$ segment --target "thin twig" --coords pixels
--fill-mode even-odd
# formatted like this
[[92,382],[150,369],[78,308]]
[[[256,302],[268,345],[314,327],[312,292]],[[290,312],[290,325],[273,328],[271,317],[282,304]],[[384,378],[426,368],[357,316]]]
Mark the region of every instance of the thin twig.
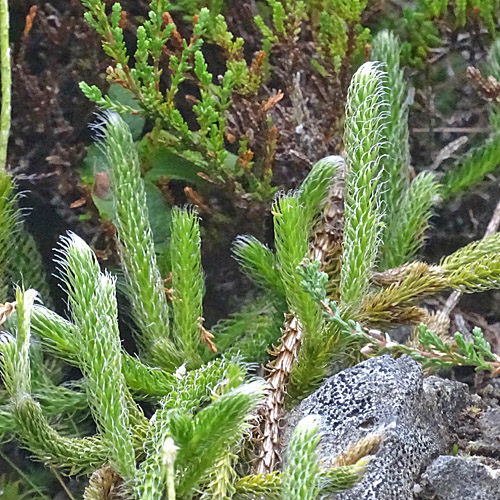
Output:
[[60,475],[55,469],[51,468],[51,471],[54,475],[70,499],[71,500],[75,500],[75,498],[70,491],[62,479]]
[[[500,225],[500,200],[496,206],[483,237],[483,239],[488,237],[496,233]],[[449,316],[451,312],[456,306],[458,302],[463,294],[463,290],[455,290],[448,298],[446,302],[442,312],[447,316]]]
[[29,475],[25,473],[13,462],[9,459],[7,455],[4,454],[0,447],[0,456],[22,479],[42,498],[46,500],[50,500],[48,496],[44,494],[40,487],[35,483],[32,480]]
[[492,130],[488,127],[439,127],[433,128],[425,127],[423,128],[413,128],[411,133],[427,133],[431,132],[446,133],[488,133]]

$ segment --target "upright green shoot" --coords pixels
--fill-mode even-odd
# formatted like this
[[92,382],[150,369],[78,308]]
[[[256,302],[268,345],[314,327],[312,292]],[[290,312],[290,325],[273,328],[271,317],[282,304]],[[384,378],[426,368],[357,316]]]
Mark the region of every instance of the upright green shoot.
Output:
[[17,334],[15,339],[6,334],[1,338],[0,349],[0,370],[2,378],[11,400],[15,431],[22,444],[32,452],[38,459],[51,466],[68,470],[74,474],[91,472],[103,464],[107,456],[107,451],[100,438],[90,438],[72,439],[64,437],[51,428],[41,409],[40,404],[34,401],[31,396],[31,373],[29,357],[30,337],[30,320],[36,293],[33,289],[23,293],[18,288],[16,292],[17,306]]
[[16,291],[17,313],[16,351],[17,355],[14,360],[12,372],[13,376],[7,385],[10,385],[9,392],[17,397],[22,399],[22,396],[31,394],[31,375],[29,353],[31,333],[30,329],[31,317],[31,313],[37,294],[35,290],[29,290],[23,293],[19,287]]
[[319,425],[316,416],[311,415],[302,419],[297,426],[293,434],[288,448],[287,463],[283,473],[282,484],[282,500],[316,500],[320,492],[319,484],[320,480],[320,472],[317,449],[320,440],[319,429]]
[[45,272],[41,256],[35,240],[31,233],[27,231],[25,227],[22,227],[23,222],[19,216],[16,221],[19,226],[12,237],[12,246],[15,250],[10,255],[8,272],[11,283],[22,283],[26,287],[30,287],[38,291],[41,299],[47,307],[54,308],[49,285]]
[[401,215],[401,199],[409,184],[409,166],[410,162],[408,136],[408,118],[407,89],[404,79],[404,73],[400,65],[400,47],[398,39],[392,32],[382,31],[374,39],[372,45],[372,60],[384,62],[384,68],[387,73],[387,97],[389,106],[383,131],[384,141],[383,147],[380,152],[385,155],[381,161],[383,168],[381,180],[384,184],[384,188],[381,194],[384,203],[385,215],[385,222],[383,244],[380,266],[382,268],[392,267],[392,250],[398,235],[394,227]]
[[482,181],[486,175],[496,169],[499,164],[500,152],[500,133],[494,132],[489,136],[483,142],[474,148],[470,149],[467,153],[456,161],[441,180],[442,188],[441,192],[444,200],[450,199],[455,197]]
[[302,184],[299,191],[299,199],[304,211],[304,219],[310,228],[320,215],[322,209],[327,202],[330,187],[338,169],[343,167],[344,163],[343,158],[339,156],[329,156],[320,160],[315,164]]
[[198,215],[192,210],[174,209],[172,213],[172,230],[170,246],[171,254],[172,285],[173,289],[172,306],[174,322],[173,327],[176,337],[179,341],[188,363],[189,367],[198,367],[201,363],[201,335],[200,326],[203,319],[203,309],[204,279],[201,264],[201,241]]
[[184,361],[179,350],[170,338],[168,306],[162,278],[159,271],[149,219],[144,186],[141,176],[139,160],[136,147],[127,124],[118,114],[109,112],[104,115],[103,124],[99,128],[103,136],[100,146],[107,159],[112,190],[114,194],[114,211],[113,218],[118,234],[120,253],[128,289],[128,296],[131,302],[133,318],[140,330],[138,340],[149,360],[156,365],[169,369],[174,369]]
[[[80,337],[79,341],[81,348],[78,354],[81,369],[86,379],[85,386],[89,405],[99,429],[109,448],[110,459],[113,465],[125,480],[133,478],[135,467],[135,454],[133,449],[130,431],[129,408],[128,403],[131,399],[122,371],[121,345],[118,328],[117,309],[114,280],[108,275],[100,273],[95,257],[84,241],[74,235],[65,240],[66,265],[69,300],[73,307],[73,318],[77,327],[75,331]],[[87,276],[86,281],[82,280],[82,276]]]
[[243,272],[257,285],[266,290],[270,291],[278,297],[282,298],[285,294],[278,268],[277,256],[265,245],[252,236],[239,236],[235,241],[233,248],[234,255],[241,267]]
[[305,395],[323,378],[329,355],[326,350],[325,326],[319,306],[303,288],[301,284],[300,265],[308,255],[308,247],[311,223],[305,220],[309,215],[301,204],[297,195],[279,198],[273,206],[275,233],[275,240],[280,276],[285,288],[287,302],[290,311],[298,321],[296,341],[302,342],[298,355],[298,363],[294,364],[290,376],[290,387],[287,395],[295,401]]
[[386,74],[377,63],[364,63],[354,76],[349,89],[346,112],[345,136],[344,140],[347,154],[347,169],[344,212],[344,234],[341,277],[340,282],[340,295],[343,306],[351,310],[358,308],[361,300],[367,290],[371,273],[374,269],[381,240],[380,235],[382,229],[383,211],[381,196],[382,185],[381,164],[381,155],[384,145],[383,131],[385,126],[388,106],[385,90]]
[[9,287],[9,282],[8,278],[11,274],[9,268],[12,262],[13,242],[13,234],[16,230],[16,224],[19,214],[15,195],[12,193],[14,188],[11,176],[4,171],[0,173],[0,303],[6,301]]
[[431,172],[422,171],[413,181],[403,194],[399,204],[400,209],[392,225],[392,233],[386,236],[392,240],[390,249],[384,255],[384,264],[380,268],[391,268],[396,267],[412,260],[425,241],[425,232],[429,226],[429,222],[432,215],[432,208],[439,198],[440,188],[435,175]]
[[278,198],[273,207],[275,230],[275,240],[280,276],[285,288],[287,301],[291,312],[296,315],[307,335],[318,335],[321,330],[321,316],[318,307],[300,285],[300,275],[297,268],[307,255],[309,233],[306,218],[307,214],[296,195]]

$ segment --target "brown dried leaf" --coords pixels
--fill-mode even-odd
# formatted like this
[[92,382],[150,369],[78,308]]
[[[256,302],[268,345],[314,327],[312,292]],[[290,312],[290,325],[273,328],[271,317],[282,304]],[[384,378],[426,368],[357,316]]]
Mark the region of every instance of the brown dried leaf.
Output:
[[27,38],[32,28],[34,19],[37,13],[37,7],[38,6],[34,5],[30,8],[29,12],[26,16],[25,27],[23,33],[23,38]]
[[261,104],[261,110],[265,113],[266,113],[272,109],[277,103],[283,99],[284,95],[282,91],[278,90],[277,94],[273,96],[271,96],[265,101]]
[[9,316],[15,312],[15,309],[17,304],[16,302],[12,302],[12,303],[7,302],[3,304],[0,304],[0,326],[7,320]]
[[217,353],[217,348],[215,342],[214,344],[213,340],[215,337],[211,332],[206,329],[203,325],[204,318],[200,317],[198,321],[198,325],[200,329],[200,334],[201,342],[207,345],[208,349],[213,353]]

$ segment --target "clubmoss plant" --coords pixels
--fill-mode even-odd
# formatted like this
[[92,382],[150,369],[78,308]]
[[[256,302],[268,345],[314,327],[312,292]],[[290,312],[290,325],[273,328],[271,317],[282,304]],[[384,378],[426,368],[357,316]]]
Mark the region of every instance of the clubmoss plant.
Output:
[[429,172],[421,172],[410,184],[410,161],[408,139],[408,92],[404,77],[403,69],[400,64],[399,41],[392,32],[382,31],[374,39],[372,45],[372,59],[384,62],[387,73],[386,93],[389,104],[388,113],[383,130],[383,156],[381,162],[383,169],[381,176],[382,187],[381,196],[383,207],[384,233],[379,265],[381,269],[396,267],[414,258],[424,241],[425,230],[427,229],[431,213],[431,209],[438,197],[439,185],[434,175]]
[[442,180],[442,195],[444,199],[452,199],[461,195],[465,190],[478,184],[489,174],[493,172],[498,165],[498,155],[500,151],[500,133],[498,117],[498,102],[495,96],[500,90],[498,83],[500,76],[500,50],[498,39],[492,45],[488,53],[486,63],[483,71],[485,76],[476,68],[468,68],[469,76],[478,83],[481,90],[490,101],[489,110],[489,119],[491,131],[485,139],[457,160],[447,172]]
[[[336,361],[344,367],[364,357],[387,352],[412,355],[430,369],[465,365],[500,373],[500,361],[477,328],[470,342],[458,334],[446,341],[431,329],[430,314],[421,302],[425,297],[456,288],[467,294],[500,287],[500,236],[496,234],[467,246],[433,264],[415,260],[437,196],[451,197],[489,172],[495,147],[463,158],[463,167],[439,180],[426,171],[410,180],[406,89],[396,36],[383,31],[373,41],[373,61],[364,63],[352,77],[345,110],[344,155],[326,157],[313,165],[305,181],[293,191],[276,195],[271,210],[275,244],[268,246],[250,235],[238,237],[233,252],[243,271],[259,289],[255,299],[208,331],[203,324],[204,277],[201,262],[200,218],[194,208],[173,208],[170,223],[170,240],[161,257],[155,246],[139,149],[151,139],[194,165],[205,182],[216,181],[241,195],[248,192],[261,199],[271,196],[271,168],[277,139],[266,114],[283,96],[264,101],[263,115],[268,126],[260,175],[248,172],[253,159],[243,138],[237,156],[229,152],[228,119],[231,105],[260,93],[272,74],[273,59],[310,36],[314,46],[313,67],[322,78],[342,75],[358,41],[365,39],[359,21],[367,3],[281,1],[267,0],[268,10],[255,20],[263,36],[262,48],[250,64],[244,58],[242,41],[228,32],[225,19],[202,7],[188,41],[181,37],[168,12],[168,1],[152,0],[148,19],[138,28],[133,67],[124,42],[122,7],[115,2],[109,15],[102,0],[84,0],[87,21],[102,37],[104,50],[114,60],[107,77],[133,95],[134,107],[83,83],[85,95],[107,110],[97,128],[101,159],[109,184],[108,215],[116,231],[125,298],[130,305],[129,323],[135,335],[138,355],[128,353],[121,344],[115,276],[101,269],[95,253],[85,241],[71,232],[61,238],[57,259],[70,313],[69,320],[37,302],[35,287],[43,289],[43,279],[26,276],[26,287],[2,283],[0,365],[3,387],[0,392],[0,436],[14,436],[39,462],[70,475],[91,476],[83,498],[101,500],[110,490],[127,499],[274,499],[311,500],[352,487],[361,478],[384,434],[368,435],[334,460],[334,466],[325,468],[318,459],[319,423],[313,416],[299,423],[293,434],[284,460],[281,448],[281,425],[284,414],[321,384]],[[31,250],[31,241],[12,238],[18,214],[12,178],[3,171],[0,182],[0,272],[12,265],[12,241],[19,241]],[[190,127],[174,102],[187,78],[195,80],[200,92],[192,109],[198,126]],[[205,39],[225,49],[228,65],[218,82],[209,71],[202,48]],[[398,344],[377,328],[389,329],[398,324],[414,325],[419,331],[411,346]],[[139,113],[155,122],[151,135],[138,145],[127,120]],[[72,365],[80,378],[69,385],[58,366]],[[93,419],[92,431],[79,426],[74,414]],[[170,81],[162,80],[162,58],[167,51]],[[426,5],[434,18],[442,14],[443,3]],[[196,1],[179,3],[186,13],[201,6]],[[207,2],[214,13],[223,12],[223,2]],[[265,381],[257,376],[256,364],[267,366]],[[171,272],[168,291],[160,269]],[[8,302],[7,287],[15,288],[15,302]],[[457,6],[457,24],[462,23],[464,5]],[[74,427],[59,428],[60,421],[69,421]],[[491,20],[485,11],[482,15],[487,26]]]
[[[2,346],[2,375],[8,398],[2,408],[15,418],[10,430],[32,454],[46,464],[70,474],[94,474],[85,498],[93,498],[98,482],[110,477],[103,471],[111,467],[114,484],[124,495],[140,498],[157,498],[166,492],[179,498],[191,498],[198,492],[241,495],[264,488],[278,495],[281,487],[280,476],[270,487],[265,476],[242,476],[235,467],[248,444],[253,419],[264,395],[262,382],[249,380],[246,365],[239,356],[231,353],[232,344],[217,354],[217,359],[206,363],[202,358],[215,356],[203,341],[199,315],[204,279],[199,264],[199,234],[197,217],[193,211],[179,209],[172,219],[171,264],[175,289],[171,303],[165,301],[168,315],[173,314],[173,321],[163,324],[160,341],[167,339],[179,351],[179,361],[169,352],[158,351],[155,359],[144,353],[148,365],[124,352],[119,343],[115,279],[106,272],[102,272],[92,251],[84,241],[72,234],[62,238],[58,261],[71,312],[71,322],[44,307],[34,304],[36,292],[17,290],[17,312],[10,311],[8,328],[14,335],[4,334]],[[307,249],[308,228],[312,228],[326,196],[328,181],[337,165],[328,160],[317,166],[300,194],[281,198],[276,202],[277,234],[282,242],[278,245],[279,273],[291,308],[297,311],[307,337],[313,339],[313,329],[321,314],[320,308],[300,285],[296,268]],[[146,221],[141,229],[146,242],[150,232],[144,206],[131,198],[130,186],[136,186],[139,197],[141,179],[139,169],[129,168],[127,182],[119,180],[125,159],[135,159],[127,147],[132,141],[126,123],[117,115],[107,115],[102,126],[101,148],[108,153],[111,187],[116,198],[114,211],[119,240],[122,247],[122,266],[128,266],[126,294],[131,298],[143,286],[149,291],[151,286],[136,269],[157,269],[158,265],[145,248],[140,253],[129,238],[131,211],[138,211],[136,221]],[[31,381],[43,358],[35,356],[36,346],[30,341],[32,330],[51,354],[79,368],[84,380],[74,388],[84,387],[85,399],[98,431],[93,437],[66,437],[51,426],[50,418],[59,393],[53,385],[53,393],[42,398]],[[329,483],[348,488],[365,470],[360,465],[326,471]],[[157,409],[151,420],[146,418],[134,398],[147,399]],[[301,228],[295,224],[298,216],[306,228],[296,244],[291,236]],[[260,347],[262,351],[278,337],[267,334]],[[133,315],[139,334],[150,327]],[[284,301],[275,301],[275,309],[284,308]],[[286,488],[294,487],[289,477]],[[81,398],[78,392],[71,400]],[[280,334],[274,327],[270,333]]]

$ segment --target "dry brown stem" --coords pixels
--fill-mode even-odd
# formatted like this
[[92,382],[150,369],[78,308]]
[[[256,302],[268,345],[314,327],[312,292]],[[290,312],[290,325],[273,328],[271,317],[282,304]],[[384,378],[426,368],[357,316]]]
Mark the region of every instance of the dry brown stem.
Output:
[[[257,459],[255,469],[255,474],[268,474],[273,472],[280,462],[281,452],[280,436],[281,430],[281,424],[284,414],[284,401],[288,382],[293,364],[297,361],[298,352],[302,342],[302,332],[300,323],[296,317],[287,315],[279,346],[269,353],[276,358],[268,363],[266,369],[269,373],[267,379],[269,391],[260,414],[259,424],[254,434],[258,445]],[[323,267],[331,268],[331,262],[340,262],[340,257],[343,229],[342,221],[343,217],[343,201],[345,168],[339,167],[329,194],[329,200],[310,244],[310,257],[321,262]]]
[[256,431],[256,439],[260,445],[255,470],[255,474],[268,474],[275,470],[281,461],[280,447],[280,440],[281,422],[284,415],[284,406],[285,388],[288,382],[292,366],[296,359],[302,340],[301,325],[295,317],[287,315],[279,346],[269,353],[276,358],[269,362],[266,368],[270,372],[267,377],[268,391],[265,401],[260,413],[260,424]]

